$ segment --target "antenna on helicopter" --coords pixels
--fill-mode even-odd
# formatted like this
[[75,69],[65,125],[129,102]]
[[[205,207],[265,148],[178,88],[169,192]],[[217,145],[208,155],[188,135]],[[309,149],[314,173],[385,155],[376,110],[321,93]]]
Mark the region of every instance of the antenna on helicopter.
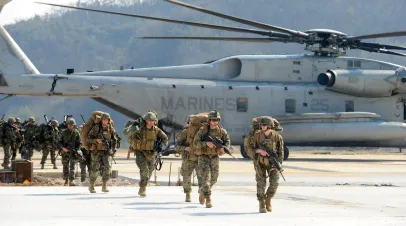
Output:
[[146,16],[108,11],[56,4],[37,2],[39,4],[89,11],[133,17],[158,21],[208,28],[212,29],[242,33],[246,33],[264,36],[260,38],[256,37],[203,37],[199,36],[195,37],[181,36],[151,36],[137,37],[144,39],[166,39],[199,40],[233,41],[242,42],[250,42],[269,43],[273,42],[305,44],[305,50],[312,51],[315,55],[328,56],[338,56],[345,55],[347,49],[357,49],[365,51],[401,56],[406,57],[406,54],[391,50],[406,50],[406,47],[376,43],[365,42],[362,40],[369,39],[406,36],[406,31],[400,31],[354,36],[350,36],[344,33],[338,31],[327,29],[312,29],[304,32],[285,28],[272,25],[225,14],[211,10],[189,4],[176,0],[163,0],[166,2],[184,7],[229,20],[251,26],[257,29],[251,29],[227,26],[223,26],[163,18]]

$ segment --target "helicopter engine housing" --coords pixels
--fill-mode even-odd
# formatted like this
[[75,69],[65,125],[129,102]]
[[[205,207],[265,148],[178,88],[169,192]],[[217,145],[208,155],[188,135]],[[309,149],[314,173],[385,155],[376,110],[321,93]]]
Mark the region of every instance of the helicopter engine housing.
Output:
[[386,97],[394,95],[397,93],[398,88],[400,80],[399,71],[389,70],[328,70],[327,72],[319,74],[317,80],[318,84],[326,87],[326,89],[354,96],[367,97]]

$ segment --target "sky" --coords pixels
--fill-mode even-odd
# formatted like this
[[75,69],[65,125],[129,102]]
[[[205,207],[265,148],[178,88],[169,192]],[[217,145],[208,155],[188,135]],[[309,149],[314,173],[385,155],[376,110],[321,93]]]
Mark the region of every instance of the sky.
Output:
[[0,24],[4,25],[7,24],[14,23],[15,21],[32,17],[36,15],[42,15],[48,12],[52,12],[52,10],[61,9],[60,7],[54,7],[42,5],[34,3],[34,1],[52,3],[65,4],[74,3],[78,0],[13,0],[6,5],[3,9],[0,15]]

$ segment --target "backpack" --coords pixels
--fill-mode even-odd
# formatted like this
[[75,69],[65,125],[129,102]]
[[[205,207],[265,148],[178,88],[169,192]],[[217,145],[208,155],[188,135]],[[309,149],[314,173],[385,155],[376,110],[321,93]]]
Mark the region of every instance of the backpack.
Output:
[[125,137],[128,138],[135,133],[135,132],[140,130],[145,124],[145,120],[141,117],[137,118],[139,119],[133,120],[129,120],[126,124],[122,132]]
[[[99,111],[96,111],[92,112],[87,122],[85,123],[84,124],[80,132],[80,137],[82,144],[83,147],[87,150],[91,149],[90,148],[90,145],[92,145],[87,142],[87,138],[88,134],[95,124],[96,125],[97,125],[101,123],[101,115],[105,112]],[[114,127],[114,122],[111,118],[110,120],[110,125],[113,129]]]
[[46,130],[50,129],[51,126],[47,124],[43,123],[43,124],[38,125],[34,133],[34,135],[40,143],[43,143],[45,140],[44,135]]
[[256,132],[255,131],[260,129],[259,124],[261,119],[264,118],[268,118],[272,121],[273,125],[272,129],[276,131],[283,131],[283,129],[280,125],[279,121],[269,116],[258,116],[260,117],[253,118],[251,122],[251,131],[250,135],[252,135]]
[[194,115],[190,115],[189,118],[189,127],[187,128],[186,135],[186,141],[192,148],[193,146],[193,141],[195,136],[201,127],[205,125],[209,125],[207,124],[208,118],[208,112],[204,112]]

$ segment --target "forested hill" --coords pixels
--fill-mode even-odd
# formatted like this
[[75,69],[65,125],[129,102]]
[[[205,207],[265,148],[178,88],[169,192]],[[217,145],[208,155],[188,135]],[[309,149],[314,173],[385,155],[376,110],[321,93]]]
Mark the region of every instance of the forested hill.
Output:
[[[290,44],[259,44],[205,41],[142,40],[134,37],[147,35],[212,36],[244,36],[230,32],[225,32],[193,27],[97,13],[62,9],[43,17],[37,17],[6,26],[6,28],[41,73],[63,73],[68,68],[75,68],[75,71],[117,69],[122,65],[126,68],[135,67],[148,67],[199,63],[231,55],[242,54],[288,54],[303,53],[304,45]],[[401,30],[406,30],[405,23],[406,0],[383,1],[379,0],[332,0],[328,1],[312,0],[184,0],[186,2],[229,14],[279,26],[303,31],[315,28],[325,28],[337,30],[352,35]],[[8,115],[16,115],[23,118],[33,115],[40,121],[45,113],[60,120],[65,113],[74,114],[79,121],[81,112],[86,116],[92,111],[98,109],[111,111],[120,132],[127,118],[89,99],[51,98],[30,98],[14,97],[0,103],[2,110]],[[247,27],[236,23],[170,4],[160,0],[131,1],[127,0],[94,0],[80,6],[114,11],[216,24]],[[387,56],[358,51],[350,51],[349,55],[365,57],[406,65],[404,57]],[[378,41],[406,46],[406,38],[379,39]]]

